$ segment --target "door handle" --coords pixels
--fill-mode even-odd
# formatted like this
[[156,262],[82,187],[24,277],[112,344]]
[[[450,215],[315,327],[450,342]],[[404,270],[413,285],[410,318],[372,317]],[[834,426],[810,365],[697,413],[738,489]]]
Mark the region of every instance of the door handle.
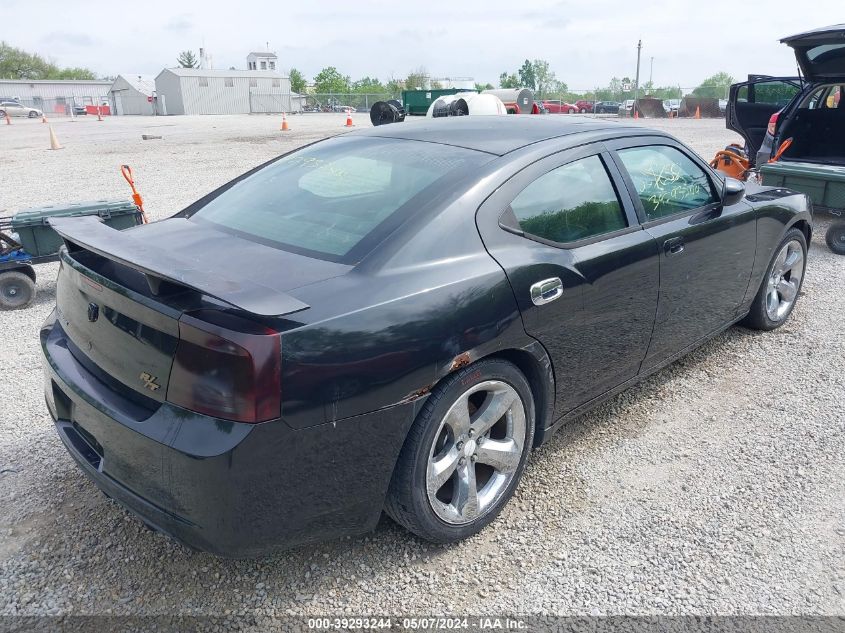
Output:
[[667,240],[663,243],[664,251],[667,256],[682,253],[685,247],[683,237],[675,237]]
[[563,285],[560,278],[554,277],[534,283],[530,288],[531,299],[534,305],[541,305],[549,303],[559,298],[563,293]]

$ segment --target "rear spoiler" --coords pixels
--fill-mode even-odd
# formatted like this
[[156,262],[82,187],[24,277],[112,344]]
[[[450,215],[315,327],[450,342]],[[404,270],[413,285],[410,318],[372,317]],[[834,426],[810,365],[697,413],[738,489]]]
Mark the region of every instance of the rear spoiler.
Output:
[[48,220],[51,227],[64,239],[69,250],[80,247],[143,273],[153,294],[160,294],[162,282],[167,282],[188,288],[212,297],[241,310],[260,316],[279,316],[307,309],[308,305],[285,293],[253,282],[247,279],[230,279],[216,270],[212,272],[198,269],[191,257],[181,257],[159,248],[147,241],[136,239],[130,231],[120,231],[103,224],[96,215],[70,218],[55,217]]

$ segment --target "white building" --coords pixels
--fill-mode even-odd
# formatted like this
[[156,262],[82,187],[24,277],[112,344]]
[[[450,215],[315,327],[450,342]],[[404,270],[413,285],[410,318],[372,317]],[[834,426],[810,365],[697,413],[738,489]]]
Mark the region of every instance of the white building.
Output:
[[278,59],[276,53],[266,52],[250,52],[247,57],[247,70],[264,70],[273,71],[277,70],[277,63]]
[[296,107],[291,101],[290,79],[271,71],[251,70],[218,70],[187,68],[174,68],[163,70],[155,79],[156,94],[159,104],[159,113],[176,114],[230,114],[260,112],[290,112]]
[[155,103],[154,99],[155,85],[155,79],[150,76],[123,74],[118,76],[110,88],[109,93],[117,115],[155,115]]
[[86,80],[26,80],[0,80],[0,100],[15,99],[25,105],[41,109],[47,114],[68,114],[71,106],[100,105],[109,103],[109,91],[112,81]]

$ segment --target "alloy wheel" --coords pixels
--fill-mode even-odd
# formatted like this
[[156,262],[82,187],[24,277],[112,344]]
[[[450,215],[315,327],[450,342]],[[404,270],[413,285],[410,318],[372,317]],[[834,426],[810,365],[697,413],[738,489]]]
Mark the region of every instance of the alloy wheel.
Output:
[[777,322],[782,321],[789,313],[797,298],[801,285],[804,268],[804,254],[802,246],[797,240],[790,240],[779,252],[773,264],[768,280],[766,298],[766,312],[770,320]]
[[518,393],[510,384],[497,380],[488,380],[475,385],[460,395],[441,421],[429,454],[426,475],[426,486],[429,503],[437,516],[446,523],[460,525],[472,522],[491,510],[512,481],[519,467],[526,435],[526,418],[525,407]]

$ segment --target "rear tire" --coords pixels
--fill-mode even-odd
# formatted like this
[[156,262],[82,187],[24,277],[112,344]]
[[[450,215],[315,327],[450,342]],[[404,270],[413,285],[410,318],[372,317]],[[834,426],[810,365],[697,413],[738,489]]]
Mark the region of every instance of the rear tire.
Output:
[[806,267],[807,249],[806,237],[800,229],[794,228],[788,231],[777,247],[753,302],[749,313],[741,323],[746,327],[766,331],[774,330],[784,324],[789,317],[799,297]]
[[36,112],[32,111],[31,110],[28,114],[28,118],[35,118],[39,115]]
[[845,255],[845,223],[841,222],[838,222],[829,227],[826,233],[825,238],[827,244],[831,251],[839,255]]
[[478,362],[452,374],[434,390],[410,430],[398,459],[386,500],[386,512],[398,523],[421,538],[438,543],[456,542],[476,534],[494,519],[511,497],[520,479],[533,442],[535,422],[535,409],[531,389],[524,375],[508,361],[493,359]]
[[35,284],[31,277],[24,273],[19,271],[7,271],[0,274],[0,308],[7,310],[21,309],[26,307],[31,304],[35,297]]

